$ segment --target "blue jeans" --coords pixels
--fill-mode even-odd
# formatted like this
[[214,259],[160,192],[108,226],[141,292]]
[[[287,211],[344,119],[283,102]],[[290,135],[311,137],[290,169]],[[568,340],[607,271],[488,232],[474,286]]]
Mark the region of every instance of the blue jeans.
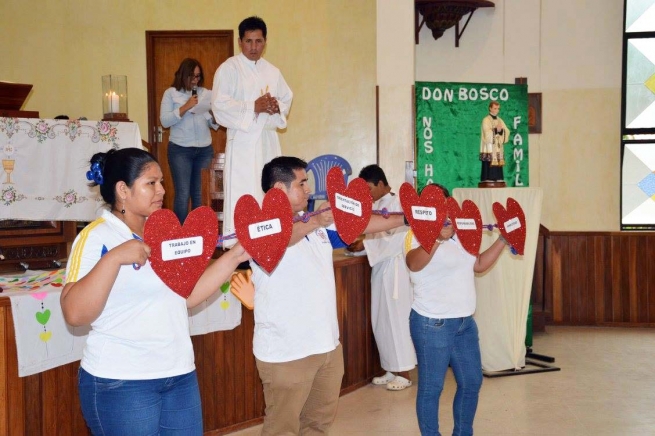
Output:
[[423,436],[440,436],[438,420],[439,402],[448,366],[452,368],[457,384],[457,389],[453,404],[454,427],[453,436],[473,435],[473,423],[477,407],[479,393],[482,383],[482,369],[477,326],[472,316],[461,318],[441,319],[427,318],[412,310],[410,314],[410,330],[413,343],[417,354],[419,379],[416,406],[420,431]]
[[201,206],[201,169],[209,167],[213,156],[213,149],[211,145],[204,147],[182,147],[169,141],[167,153],[168,161],[173,181],[175,193],[173,207],[175,213],[182,224],[188,214],[188,206],[189,198],[191,198],[192,209]]
[[203,435],[202,413],[199,388],[195,371],[187,374],[174,377],[148,380],[120,380],[95,377],[80,367],[78,374],[79,395],[83,416],[93,435],[116,435],[120,436],[159,435]]

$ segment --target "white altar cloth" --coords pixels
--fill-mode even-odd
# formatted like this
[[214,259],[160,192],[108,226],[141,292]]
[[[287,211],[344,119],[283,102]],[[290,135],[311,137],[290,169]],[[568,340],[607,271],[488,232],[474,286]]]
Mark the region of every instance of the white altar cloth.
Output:
[[[472,200],[479,207],[483,224],[497,224],[492,208],[493,202],[498,202],[507,208],[507,198],[512,197],[522,206],[526,221],[526,238],[523,256],[513,255],[506,248],[493,267],[483,274],[476,275],[477,305],[475,318],[478,325],[483,369],[490,372],[519,369],[525,366],[526,349],[525,344],[528,310],[535,262],[542,203],[542,190],[538,188],[489,188],[485,189],[461,188],[453,190],[453,196],[460,204],[466,199]],[[484,231],[480,252],[488,248],[498,237],[499,233],[497,229],[492,232]]]
[[[34,374],[81,359],[89,327],[71,327],[65,323],[60,304],[60,295],[63,288],[65,269],[54,271],[28,271],[21,275],[0,277],[0,287],[4,289],[0,296],[9,297],[11,301],[17,351],[19,376],[22,377]],[[233,296],[228,287],[224,287],[207,300],[189,311],[189,319],[190,335],[199,335],[217,331],[235,329],[241,322],[241,303]]]
[[0,118],[0,156],[2,163],[0,170],[0,220],[9,219],[43,221],[58,220],[91,221],[96,218],[97,211],[103,204],[97,188],[90,189],[86,177],[90,159],[93,154],[115,148],[142,147],[140,133],[136,123],[128,122],[85,121],[73,120],[55,120],[31,118]]

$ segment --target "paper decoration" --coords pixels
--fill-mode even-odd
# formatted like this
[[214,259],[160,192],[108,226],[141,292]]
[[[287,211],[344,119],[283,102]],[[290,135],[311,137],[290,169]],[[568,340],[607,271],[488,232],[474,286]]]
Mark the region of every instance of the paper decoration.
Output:
[[269,274],[273,271],[282,258],[290,241],[293,225],[292,209],[286,193],[279,189],[273,188],[266,193],[261,208],[253,196],[247,195],[240,197],[235,207],[234,220],[237,239],[254,260]]
[[151,250],[149,261],[156,274],[176,293],[184,298],[188,298],[207,265],[214,252],[218,235],[218,225],[215,212],[209,207],[202,206],[190,212],[182,227],[172,210],[162,209],[154,211],[146,221],[144,232],[144,242],[150,246]]
[[439,187],[432,185],[427,185],[422,191],[419,197],[413,186],[406,182],[400,187],[399,194],[402,208],[405,216],[418,242],[428,253],[432,251],[433,246],[443,227],[447,214],[446,201],[443,192]]
[[473,256],[478,256],[482,238],[482,221],[479,209],[472,200],[464,200],[461,209],[455,198],[450,197],[446,200],[447,206],[448,216],[460,242],[465,250]]
[[356,178],[350,182],[346,188],[342,171],[340,167],[333,167],[329,171],[326,177],[328,197],[333,215],[338,234],[343,241],[348,245],[355,241],[356,238],[364,232],[370,220],[372,211],[372,198],[370,194],[370,190],[366,182],[360,178]]
[[507,200],[507,209],[500,202],[493,202],[493,213],[496,218],[498,228],[501,234],[510,245],[520,255],[524,255],[524,250],[526,235],[526,225],[524,212],[519,203],[514,199],[510,197]]

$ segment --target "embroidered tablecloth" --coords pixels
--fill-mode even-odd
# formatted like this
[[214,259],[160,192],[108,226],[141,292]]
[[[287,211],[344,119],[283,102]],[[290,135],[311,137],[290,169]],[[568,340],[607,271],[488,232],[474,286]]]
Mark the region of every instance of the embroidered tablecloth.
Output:
[[[28,271],[22,275],[12,276],[0,276],[1,296],[10,297],[16,340],[19,376],[22,377],[34,374],[81,359],[89,327],[71,327],[65,323],[59,301],[64,282],[65,269],[53,271]],[[229,291],[229,285],[225,284],[221,290],[189,312],[190,335],[198,335],[223,330],[231,330],[241,323],[241,304]]]
[[90,188],[86,176],[91,156],[98,152],[104,152],[112,148],[143,147],[137,123],[127,122],[123,123],[100,121],[58,120],[23,118],[0,118],[0,157],[3,165],[0,171],[0,219],[32,220],[39,221],[60,220],[93,221],[102,203],[97,187]]

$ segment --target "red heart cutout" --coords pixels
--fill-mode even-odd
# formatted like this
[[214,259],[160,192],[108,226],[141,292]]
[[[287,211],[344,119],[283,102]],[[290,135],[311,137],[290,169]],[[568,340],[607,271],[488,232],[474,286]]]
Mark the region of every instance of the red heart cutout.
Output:
[[339,167],[334,167],[329,170],[326,180],[328,196],[336,227],[340,237],[345,244],[351,244],[358,236],[362,234],[368,225],[372,211],[372,198],[370,194],[370,190],[366,182],[360,178],[356,178],[351,181],[346,188],[342,171]]
[[173,211],[166,209],[160,209],[151,214],[146,221],[144,231],[144,242],[152,249],[149,261],[153,269],[166,285],[183,298],[188,298],[211,258],[214,252],[218,238],[218,225],[216,214],[210,207],[202,206],[190,212],[182,227]]
[[453,227],[457,234],[457,236],[465,250],[473,256],[477,256],[481,245],[482,235],[482,221],[479,209],[472,200],[464,200],[460,209],[459,205],[453,197],[448,197],[447,204],[448,216]]
[[519,203],[514,199],[510,197],[507,200],[507,208],[505,208],[498,202],[493,202],[493,213],[496,218],[498,228],[501,234],[520,256],[524,254],[524,250],[526,235],[526,225],[524,212]]
[[420,198],[412,185],[406,182],[400,186],[399,194],[402,208],[405,216],[417,240],[423,249],[430,252],[443,227],[447,214],[446,201],[442,189],[433,185],[428,185],[422,190]]
[[255,261],[269,274],[273,271],[283,257],[290,240],[293,226],[292,209],[288,198],[285,192],[274,187],[268,191],[264,197],[261,209],[253,196],[247,195],[240,197],[235,207],[235,229],[238,240]]

